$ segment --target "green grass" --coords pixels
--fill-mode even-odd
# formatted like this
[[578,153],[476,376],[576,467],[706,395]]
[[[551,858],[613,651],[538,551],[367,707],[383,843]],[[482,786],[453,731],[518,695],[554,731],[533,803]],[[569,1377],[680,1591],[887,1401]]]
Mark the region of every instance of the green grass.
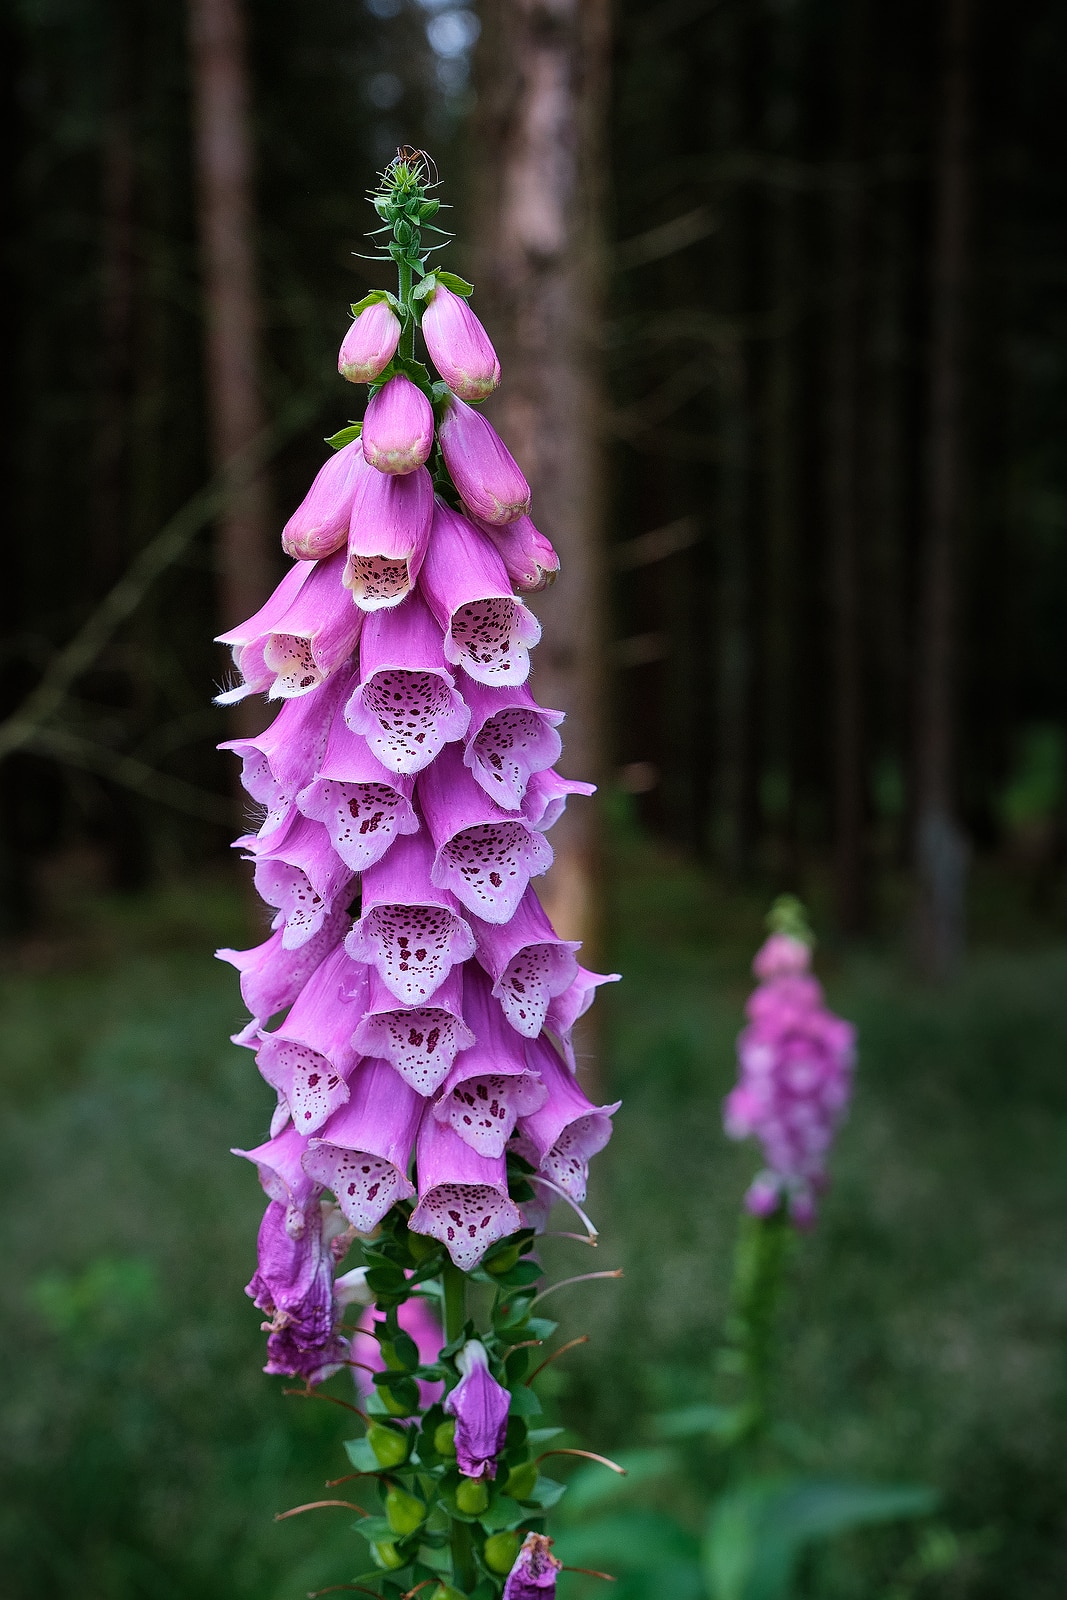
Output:
[[[351,1430],[333,1406],[282,1397],[282,1382],[263,1378],[259,1317],[240,1291],[251,1271],[261,1198],[252,1171],[225,1151],[261,1138],[270,1102],[249,1055],[226,1042],[241,1014],[233,971],[209,959],[213,944],[243,941],[244,907],[228,889],[194,885],[142,900],[75,905],[52,941],[38,941],[0,981],[5,1099],[0,1429],[0,1589],[15,1600],[289,1600],[352,1576],[360,1564],[345,1512],[318,1512],[275,1526],[273,1512],[321,1494],[323,1481],[344,1471],[338,1442]],[[860,1026],[861,1064],[854,1110],[834,1157],[834,1183],[817,1230],[797,1247],[784,1313],[780,1411],[793,1431],[795,1457],[816,1473],[936,1484],[944,1498],[937,1531],[885,1530],[848,1539],[804,1579],[817,1600],[879,1600],[892,1594],[972,1600],[1058,1600],[1067,1590],[1066,1273],[1061,1235],[1067,1188],[1067,949],[1029,940],[1013,950],[979,949],[959,983],[943,995],[921,989],[885,956],[822,962],[832,1004]],[[596,1258],[561,1240],[551,1244],[553,1265],[573,1271],[624,1265],[624,1280],[563,1290],[554,1303],[569,1336],[589,1330],[593,1341],[553,1370],[555,1396],[593,1449],[648,1443],[650,1414],[709,1390],[712,1349],[725,1306],[737,1205],[756,1158],[722,1138],[719,1117],[762,907],[724,892],[671,858],[631,841],[617,861],[614,962],[627,980],[607,993],[602,1091],[625,1098],[614,1142],[599,1160],[590,1206],[603,1234]],[[941,1575],[920,1582],[914,1549],[922,1536],[949,1549]]]

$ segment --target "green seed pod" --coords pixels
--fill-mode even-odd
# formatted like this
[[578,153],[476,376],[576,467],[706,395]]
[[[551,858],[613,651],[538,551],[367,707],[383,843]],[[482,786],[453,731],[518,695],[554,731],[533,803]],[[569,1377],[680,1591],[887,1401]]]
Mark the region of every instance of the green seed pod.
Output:
[[371,1545],[372,1555],[377,1564],[385,1570],[395,1570],[405,1565],[405,1559],[397,1549],[396,1545],[390,1541],[382,1541]]
[[512,1468],[507,1480],[505,1492],[511,1497],[520,1501],[527,1499],[532,1494],[538,1475],[538,1467],[536,1462],[530,1461]]
[[518,1533],[509,1531],[492,1534],[486,1541],[483,1551],[483,1558],[487,1567],[496,1574],[503,1575],[510,1573],[517,1557],[520,1546],[520,1537]]
[[454,1439],[456,1424],[454,1418],[441,1423],[435,1428],[433,1436],[433,1447],[438,1454],[444,1457],[453,1457],[456,1453]]
[[431,1600],[466,1600],[468,1598],[450,1584],[440,1583],[433,1591]]
[[391,1468],[399,1466],[407,1459],[409,1448],[409,1441],[405,1434],[395,1429],[375,1423],[368,1429],[367,1440],[377,1460],[383,1468]]
[[486,1271],[495,1276],[505,1273],[515,1266],[520,1254],[518,1245],[511,1245],[486,1265]]
[[399,1537],[405,1537],[415,1532],[426,1518],[427,1508],[423,1501],[398,1487],[392,1487],[387,1494],[385,1501],[385,1513],[390,1527]]
[[456,1489],[455,1499],[458,1509],[466,1515],[477,1516],[487,1509],[489,1502],[489,1492],[484,1480],[464,1478]]

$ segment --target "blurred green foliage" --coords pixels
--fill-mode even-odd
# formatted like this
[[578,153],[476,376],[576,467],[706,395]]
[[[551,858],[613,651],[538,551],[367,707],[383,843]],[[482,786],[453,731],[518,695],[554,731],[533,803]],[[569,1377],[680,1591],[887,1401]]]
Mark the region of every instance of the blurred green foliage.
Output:
[[[344,1473],[345,1412],[283,1396],[283,1382],[263,1378],[259,1317],[240,1291],[251,1272],[261,1199],[252,1170],[225,1153],[262,1137],[272,1098],[256,1081],[251,1057],[226,1042],[242,1014],[232,970],[210,961],[211,945],[252,942],[243,904],[227,885],[191,884],[147,897],[67,903],[62,929],[25,947],[0,982],[5,1117],[0,1432],[0,1539],[11,1600],[299,1600],[309,1589],[352,1578],[361,1557],[344,1511],[318,1511],[274,1526],[274,1512],[322,1496],[324,1480]],[[853,1532],[800,1558],[796,1594],[814,1600],[1055,1600],[1067,1589],[1063,1217],[1067,1188],[1067,948],[1022,943],[977,949],[964,978],[943,994],[918,987],[886,953],[818,956],[832,1005],[860,1026],[859,1088],[817,1231],[799,1244],[785,1303],[777,1414],[789,1422],[789,1453],[805,1475],[839,1482],[932,1483],[942,1496],[935,1520]],[[689,867],[633,838],[622,843],[611,878],[616,934],[611,963],[627,975],[600,1003],[607,1022],[602,1088],[625,1097],[614,1140],[595,1167],[591,1211],[603,1231],[595,1260],[573,1241],[548,1241],[554,1272],[625,1266],[622,1282],[579,1285],[558,1297],[561,1333],[593,1337],[537,1380],[546,1408],[595,1450],[642,1452],[616,1506],[587,1481],[563,1538],[575,1538],[582,1517],[616,1512],[632,1543],[657,1508],[703,1527],[700,1455],[689,1490],[665,1478],[656,1414],[712,1397],[710,1365],[726,1308],[737,1208],[756,1155],[723,1139],[718,1116],[766,900],[727,893]],[[592,1594],[594,1581],[570,1576],[560,1600]],[[991,927],[1013,927],[992,896]]]

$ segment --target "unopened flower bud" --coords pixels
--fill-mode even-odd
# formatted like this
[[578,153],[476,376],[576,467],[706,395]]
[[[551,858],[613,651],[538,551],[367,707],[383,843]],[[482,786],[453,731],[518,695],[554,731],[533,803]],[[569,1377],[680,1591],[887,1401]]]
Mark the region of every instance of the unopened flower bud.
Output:
[[390,1527],[399,1537],[409,1536],[419,1528],[427,1516],[427,1507],[421,1499],[398,1487],[393,1487],[388,1492],[385,1499],[385,1514]]
[[318,472],[306,496],[284,526],[282,533],[282,548],[288,556],[303,561],[318,560],[330,555],[346,542],[359,475],[367,470],[360,442],[356,439],[331,455]]
[[456,1423],[454,1419],[450,1419],[436,1426],[433,1437],[433,1445],[436,1452],[440,1455],[447,1457],[456,1455],[455,1438]]
[[401,332],[401,324],[386,301],[378,301],[360,312],[348,330],[339,352],[338,369],[341,376],[351,382],[373,382],[384,370],[396,352]]
[[486,1541],[483,1550],[483,1558],[490,1571],[502,1575],[510,1573],[519,1551],[519,1535],[513,1531],[493,1533]]
[[528,513],[530,506],[530,488],[517,464],[486,418],[455,396],[449,396],[439,425],[439,440],[448,470],[463,502],[476,516],[493,525],[507,524]]
[[372,1424],[367,1433],[367,1440],[376,1459],[383,1468],[397,1468],[406,1461],[409,1451],[409,1440],[405,1431],[379,1424]]
[[371,1545],[372,1556],[378,1566],[385,1570],[395,1570],[405,1565],[405,1559],[397,1549],[395,1543],[388,1541],[381,1541]]
[[466,1515],[477,1516],[487,1509],[489,1502],[489,1491],[483,1479],[464,1478],[457,1487],[455,1496],[457,1508]]
[[429,293],[421,325],[428,351],[439,373],[455,394],[467,401],[484,400],[500,382],[500,366],[494,349],[482,325],[465,299],[439,284]]
[[512,1468],[506,1482],[505,1493],[514,1499],[521,1501],[527,1499],[533,1493],[539,1471],[536,1461],[529,1461]]
[[563,1564],[551,1552],[551,1539],[537,1533],[528,1533],[511,1569],[503,1593],[502,1600],[554,1600],[556,1592],[556,1578]]
[[434,429],[433,411],[429,401],[419,388],[401,372],[387,381],[371,400],[367,408],[362,433],[362,443],[365,460],[381,472],[400,475],[410,473],[425,463],[432,449]]

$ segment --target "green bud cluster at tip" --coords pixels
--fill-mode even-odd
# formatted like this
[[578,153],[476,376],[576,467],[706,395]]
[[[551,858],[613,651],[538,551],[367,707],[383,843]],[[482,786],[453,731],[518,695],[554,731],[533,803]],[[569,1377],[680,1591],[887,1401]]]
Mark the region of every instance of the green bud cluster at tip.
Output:
[[382,174],[379,188],[369,197],[384,226],[378,233],[391,235],[379,248],[400,266],[421,274],[424,267],[424,251],[421,235],[423,226],[440,210],[440,201],[428,195],[427,190],[436,181],[429,158],[423,152],[406,150],[399,151]]
[[772,905],[765,919],[765,924],[770,932],[782,934],[797,940],[813,949],[816,941],[808,919],[806,908],[798,897],[786,894],[778,897]]

